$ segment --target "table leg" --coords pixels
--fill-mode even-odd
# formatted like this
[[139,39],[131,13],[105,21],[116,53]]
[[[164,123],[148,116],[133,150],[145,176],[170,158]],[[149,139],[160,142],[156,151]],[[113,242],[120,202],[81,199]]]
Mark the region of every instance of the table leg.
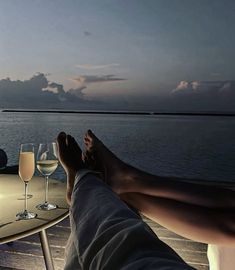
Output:
[[54,266],[53,261],[51,254],[50,248],[47,237],[46,231],[44,228],[43,230],[39,232],[40,240],[43,253],[45,263],[46,267],[47,270],[54,270]]

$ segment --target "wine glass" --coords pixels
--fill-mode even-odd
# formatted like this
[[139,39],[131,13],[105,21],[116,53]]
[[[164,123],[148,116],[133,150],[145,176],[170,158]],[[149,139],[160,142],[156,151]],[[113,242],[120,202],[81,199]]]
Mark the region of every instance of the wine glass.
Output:
[[24,181],[25,187],[25,192],[24,196],[25,198],[24,211],[17,214],[16,216],[18,220],[26,220],[34,218],[38,215],[32,212],[28,212],[27,207],[27,203],[28,195],[27,197],[28,189],[28,182],[31,180],[35,170],[35,164],[34,149],[34,145],[30,143],[26,143],[28,144],[22,144],[20,145],[19,166],[19,174],[20,178]]
[[55,142],[51,142],[53,143],[40,143],[37,155],[37,168],[41,174],[45,177],[45,199],[44,203],[42,203],[36,206],[38,209],[43,210],[52,210],[57,208],[57,205],[49,203],[48,200],[48,178],[56,169],[58,165],[57,152],[57,146]]

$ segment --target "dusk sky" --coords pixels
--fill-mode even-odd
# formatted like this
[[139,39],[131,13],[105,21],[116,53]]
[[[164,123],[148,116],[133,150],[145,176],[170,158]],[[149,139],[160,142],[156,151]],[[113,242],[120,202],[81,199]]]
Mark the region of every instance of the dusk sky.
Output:
[[[235,2],[231,0],[127,0],[92,0],[67,0],[50,0],[40,1],[24,0],[18,1],[9,0],[0,2],[0,33],[1,37],[0,50],[0,96],[2,100],[6,93],[15,97],[25,95],[24,90],[17,90],[17,81],[22,83],[20,89],[38,72],[45,74],[39,78],[48,80],[43,85],[45,95],[50,91],[58,95],[62,91],[83,99],[108,101],[115,99],[130,104],[132,97],[137,104],[144,102],[146,107],[149,101],[154,107],[153,97],[157,105],[162,104],[162,109],[168,109],[177,94],[176,103],[180,104],[180,99],[185,100],[189,94],[191,102],[195,102],[195,96],[199,103],[206,99],[203,109],[206,108],[215,110],[221,99],[218,95],[222,94],[222,100],[235,101],[234,77],[235,63],[235,37],[234,33],[235,21]],[[210,98],[218,100],[210,107]],[[7,76],[11,81],[5,85]],[[225,102],[218,109],[225,108]],[[65,95],[61,100],[66,100]]]

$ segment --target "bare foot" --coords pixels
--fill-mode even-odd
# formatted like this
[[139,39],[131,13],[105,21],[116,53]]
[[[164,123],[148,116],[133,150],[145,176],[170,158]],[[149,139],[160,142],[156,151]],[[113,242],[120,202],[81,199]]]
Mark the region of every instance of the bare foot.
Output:
[[79,146],[73,137],[63,132],[62,132],[58,135],[57,140],[57,142],[60,162],[64,169],[67,175],[67,191],[66,195],[68,203],[69,205],[71,202],[71,197],[73,189],[75,178],[77,171],[85,166],[82,160],[82,152]]
[[84,142],[86,147],[86,151],[84,154],[85,161],[89,163],[93,169],[101,171],[103,175],[103,180],[118,194],[126,192],[130,192],[131,186],[133,182],[130,172],[131,167],[122,161],[109,150],[92,132],[91,130],[88,130],[84,137]]

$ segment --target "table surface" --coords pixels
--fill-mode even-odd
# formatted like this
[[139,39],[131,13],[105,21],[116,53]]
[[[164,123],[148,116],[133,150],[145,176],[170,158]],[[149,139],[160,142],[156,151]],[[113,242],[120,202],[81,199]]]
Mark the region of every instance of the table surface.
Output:
[[18,175],[0,175],[0,244],[6,243],[12,241],[22,238],[41,231],[41,230],[46,229],[58,223],[68,216],[69,212],[69,207],[65,199],[66,188],[66,184],[53,179],[49,179],[49,185],[48,202],[58,205],[57,209],[49,211],[38,210],[35,205],[44,202],[45,190],[44,181],[44,177],[35,177],[28,183],[28,194],[33,196],[28,199],[28,210],[37,213],[36,219],[16,221],[16,214],[24,209],[24,182],[20,179]]

